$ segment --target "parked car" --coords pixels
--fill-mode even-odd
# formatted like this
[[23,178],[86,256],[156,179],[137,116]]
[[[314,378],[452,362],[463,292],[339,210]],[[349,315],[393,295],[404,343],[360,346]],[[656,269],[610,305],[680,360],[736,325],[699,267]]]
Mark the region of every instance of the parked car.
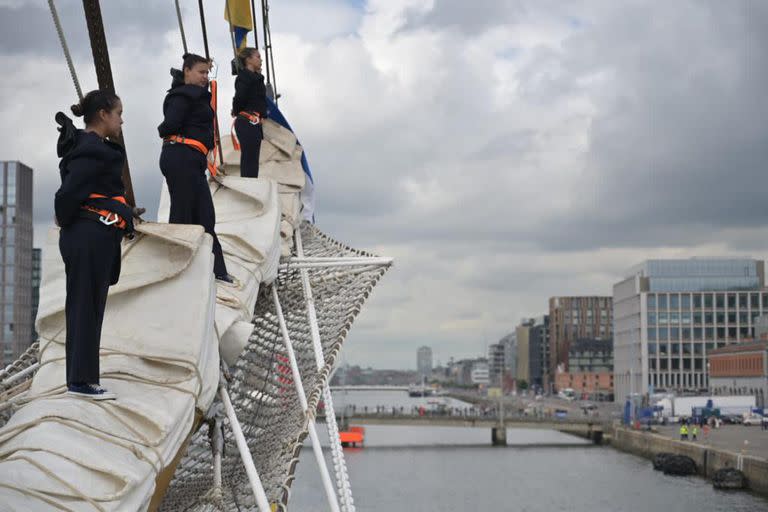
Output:
[[726,424],[742,424],[743,422],[743,417],[740,415],[723,415],[719,418]]
[[750,426],[754,425],[759,426],[761,425],[764,419],[763,416],[757,415],[750,415],[745,417],[744,416],[743,423],[745,426]]

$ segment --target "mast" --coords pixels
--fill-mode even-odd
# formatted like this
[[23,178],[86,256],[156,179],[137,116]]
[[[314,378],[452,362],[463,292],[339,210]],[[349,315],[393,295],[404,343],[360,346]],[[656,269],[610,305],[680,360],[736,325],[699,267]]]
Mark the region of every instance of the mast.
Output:
[[[100,89],[115,92],[113,77],[100,7],[99,0],[83,0],[83,4],[92,52],[98,83]],[[122,179],[125,190],[126,201],[132,206],[136,206],[128,162],[126,158],[122,174]],[[125,143],[121,132],[116,141],[125,148]]]

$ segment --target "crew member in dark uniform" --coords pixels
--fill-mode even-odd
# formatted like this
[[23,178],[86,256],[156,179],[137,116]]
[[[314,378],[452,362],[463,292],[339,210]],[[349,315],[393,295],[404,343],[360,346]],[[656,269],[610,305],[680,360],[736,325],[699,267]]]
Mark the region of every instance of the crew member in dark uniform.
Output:
[[114,399],[116,395],[100,386],[99,352],[102,324],[109,286],[117,283],[120,273],[122,237],[133,232],[132,217],[141,213],[125,204],[122,172],[126,158],[124,148],[107,137],[118,137],[121,130],[123,109],[120,99],[112,92],[98,90],[88,93],[72,110],[75,116],[84,116],[85,130],[76,129],[71,120],[61,112],[57,113],[56,120],[61,126],[57,148],[60,164],[61,186],[55,195],[55,219],[60,228],[59,247],[65,265],[66,281],[65,315],[66,319],[66,379],[68,394],[97,400]]
[[263,135],[261,121],[266,115],[267,108],[266,95],[266,89],[263,75],[261,74],[262,62],[258,49],[254,48],[244,48],[239,52],[240,68],[235,83],[235,94],[233,99],[232,116],[236,117],[235,128],[241,147],[241,160],[240,164],[241,176],[246,177],[258,177],[260,148]]
[[205,172],[207,167],[207,155],[214,145],[214,114],[211,104],[211,94],[208,89],[208,76],[211,62],[196,54],[185,54],[183,58],[183,83],[176,75],[163,104],[164,119],[157,129],[164,142],[160,158],[160,168],[166,180],[170,196],[169,223],[200,224],[213,238],[214,272],[216,279],[229,283],[234,281],[227,271],[220,244],[215,232],[215,211]]

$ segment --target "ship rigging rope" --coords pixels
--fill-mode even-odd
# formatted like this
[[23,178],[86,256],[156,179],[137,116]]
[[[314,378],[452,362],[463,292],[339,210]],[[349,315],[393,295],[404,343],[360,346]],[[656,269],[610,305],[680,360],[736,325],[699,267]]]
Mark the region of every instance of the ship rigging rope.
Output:
[[60,21],[54,2],[54,0],[48,0],[49,9],[51,13],[61,46],[63,50],[70,74],[74,84],[79,100],[83,100],[83,94],[74,66],[73,62]]
[[205,57],[210,60],[210,56],[208,42],[207,31],[204,12],[203,0],[198,0],[198,7],[201,24],[204,45],[205,53]]
[[179,0],[175,0],[175,5],[179,26],[183,47],[185,55],[188,51],[188,48],[183,24],[183,20],[181,11],[179,3]]

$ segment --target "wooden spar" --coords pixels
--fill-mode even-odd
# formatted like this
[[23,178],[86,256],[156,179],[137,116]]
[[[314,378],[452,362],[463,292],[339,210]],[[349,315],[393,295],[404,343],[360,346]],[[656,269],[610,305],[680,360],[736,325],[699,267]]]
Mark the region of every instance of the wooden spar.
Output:
[[[90,42],[99,89],[115,92],[114,84],[101,12],[99,0],[83,0],[83,4]],[[125,197],[128,204],[132,206],[136,206],[128,162],[126,158],[122,174],[122,179],[125,190]],[[121,132],[116,141],[124,147],[125,143]]]

